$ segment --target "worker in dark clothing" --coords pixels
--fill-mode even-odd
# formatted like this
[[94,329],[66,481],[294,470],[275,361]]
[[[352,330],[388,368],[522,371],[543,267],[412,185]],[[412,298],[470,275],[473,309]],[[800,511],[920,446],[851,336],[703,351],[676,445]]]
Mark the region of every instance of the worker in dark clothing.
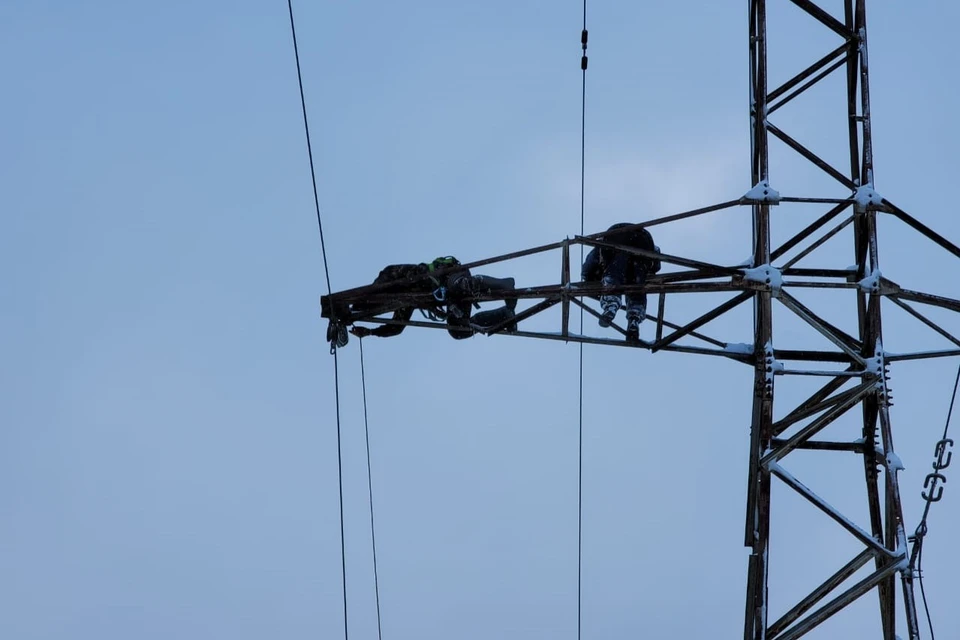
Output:
[[[388,288],[385,293],[431,293],[436,303],[419,309],[431,319],[446,320],[449,334],[455,339],[469,338],[477,331],[485,331],[510,320],[515,315],[516,299],[506,300],[504,306],[472,315],[473,307],[471,296],[502,291],[513,291],[515,282],[513,278],[495,278],[483,275],[472,275],[468,269],[456,269],[450,273],[431,274],[461,265],[455,257],[443,257],[428,263],[390,265],[382,270],[373,283],[378,284],[413,279],[413,282],[401,282],[396,289]],[[384,324],[373,329],[357,326],[351,327],[350,332],[359,337],[367,336],[390,337],[400,334],[405,329],[405,324]],[[396,309],[391,319],[401,323],[409,322],[417,307],[409,306]],[[374,310],[362,303],[353,305],[353,311]],[[509,332],[516,331],[516,323],[506,325],[504,330]]]
[[[594,247],[587,256],[582,267],[581,276],[584,282],[600,282],[605,287],[624,285],[643,285],[649,275],[659,272],[661,265],[660,261],[607,247]],[[612,244],[659,252],[649,231],[641,227],[623,231],[617,230],[634,225],[630,223],[616,223],[599,240]],[[627,340],[639,340],[639,325],[646,315],[646,293],[626,294]],[[610,327],[621,306],[621,296],[617,294],[603,294],[600,299],[602,313],[599,322],[600,327]]]

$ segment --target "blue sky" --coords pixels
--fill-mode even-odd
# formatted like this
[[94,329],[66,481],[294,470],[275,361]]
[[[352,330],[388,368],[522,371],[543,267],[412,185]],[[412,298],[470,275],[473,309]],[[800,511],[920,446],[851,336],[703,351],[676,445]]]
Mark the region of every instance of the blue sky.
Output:
[[[0,319],[0,634],[5,638],[336,638],[342,631],[333,370],[317,305],[325,289],[285,2],[11,3],[0,6],[0,56],[7,99],[0,104],[0,180],[2,296]],[[561,239],[579,233],[580,2],[295,3],[332,285],[336,291],[370,282],[383,265],[453,254],[468,261]],[[454,342],[443,332],[407,330],[400,338],[364,342],[384,636],[390,638],[575,638],[577,550],[577,346],[500,337]],[[736,362],[590,346],[585,349],[583,637],[735,637],[741,633],[747,552],[741,540],[753,371]],[[587,127],[586,232],[738,197],[749,188],[746,3],[591,3]],[[957,149],[954,29],[960,9],[945,0],[917,4],[874,0],[868,10],[877,190],[955,242],[960,238],[952,197]],[[340,353],[347,575],[352,637],[376,637],[357,340]],[[857,552],[837,526],[779,486],[774,493],[770,606],[781,612]],[[894,425],[906,519],[914,527],[923,506],[919,494],[944,422],[956,361],[894,365]],[[931,606],[939,637],[960,637],[954,541],[960,528],[960,498],[951,483],[931,516],[925,566]],[[911,287],[960,298],[955,261],[894,220],[879,225],[883,275]],[[746,211],[661,229],[655,239],[669,253],[736,265],[751,252]],[[782,127],[843,167],[843,105],[838,77],[775,116]],[[781,81],[839,43],[789,3],[771,0],[771,76]],[[791,466],[814,490],[855,517],[865,509],[858,459],[810,457]],[[771,159],[772,184],[785,194],[838,195],[835,188],[778,146]],[[873,594],[808,637],[864,637],[877,631]],[[893,311],[884,317],[888,350],[941,346],[938,337]],[[488,269],[528,285],[556,282],[560,260],[553,255]],[[801,298],[847,328],[856,317],[849,299]],[[819,264],[841,269],[852,262],[852,240],[846,234],[824,248]],[[774,237],[784,237],[823,211],[779,208]],[[724,341],[752,339],[747,308],[715,325]],[[711,298],[668,305],[679,320],[710,308]],[[785,408],[811,386],[793,379],[777,388]],[[811,339],[785,318],[777,340]],[[957,332],[956,318],[931,313]]]

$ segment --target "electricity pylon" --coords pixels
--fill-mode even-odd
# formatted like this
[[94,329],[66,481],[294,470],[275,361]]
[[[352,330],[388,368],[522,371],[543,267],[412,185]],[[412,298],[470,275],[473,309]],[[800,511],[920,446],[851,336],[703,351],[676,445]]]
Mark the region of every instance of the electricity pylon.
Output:
[[[895,217],[957,258],[960,249],[881,195],[874,185],[865,0],[844,0],[844,16],[837,17],[810,0],[772,0],[792,3],[838,37],[838,46],[772,90],[768,85],[767,0],[749,0],[751,182],[745,194],[722,203],[637,223],[648,228],[746,206],[752,214],[752,259],[749,264],[728,265],[610,244],[598,232],[430,273],[439,283],[445,274],[547,252],[559,252],[560,283],[467,297],[469,302],[515,299],[529,304],[512,319],[481,332],[514,336],[718,356],[754,367],[744,542],[749,549],[744,640],[796,640],[870,592],[877,592],[883,640],[896,640],[899,609],[908,638],[920,638],[913,584],[914,573],[896,474],[902,467],[895,451],[890,411],[889,367],[891,362],[960,356],[960,340],[909,304],[914,303],[960,312],[960,300],[902,288],[880,272],[877,227],[878,215]],[[808,501],[858,544],[859,552],[806,596],[775,617],[769,607],[771,583],[769,574],[771,499],[773,477]],[[400,308],[436,309],[444,303],[442,291],[417,286],[423,281],[411,278],[404,281],[360,287],[321,298],[322,315],[331,321],[328,339],[345,345],[347,327],[358,321],[446,329],[444,322],[395,320],[386,316]],[[847,94],[836,105],[845,114],[849,166],[842,171],[773,123],[775,113],[829,76],[844,74]],[[869,523],[860,524],[812,491],[787,468],[792,455],[801,449],[826,456],[838,451],[858,454],[865,483]],[[569,326],[571,305],[599,317],[589,300],[605,293],[642,293],[657,295],[654,336],[641,342],[572,333]],[[659,260],[673,268],[650,277],[644,285],[607,287],[577,281],[571,276],[570,247],[577,245],[607,247]],[[898,306],[951,343],[951,348],[890,354],[883,350],[881,301]],[[829,192],[802,196],[780,194],[770,170],[771,138],[833,179]],[[797,299],[797,290],[844,290],[857,314],[857,333],[852,336]],[[748,301],[753,301],[753,344],[735,344],[706,334],[705,326]],[[729,300],[687,323],[672,323],[665,314],[668,296],[709,292],[732,294]],[[773,311],[778,305],[820,334],[824,348],[794,348],[777,340]],[[796,266],[841,233],[853,238],[854,265]],[[776,383],[789,375],[826,380],[818,390],[795,406],[780,400],[775,420]],[[823,213],[777,247],[771,242],[771,230],[791,207]],[[853,441],[818,438],[842,417],[860,412],[861,436]],[[557,332],[524,330],[525,321],[559,304],[560,326]],[[625,336],[625,330],[614,323],[612,330]]]

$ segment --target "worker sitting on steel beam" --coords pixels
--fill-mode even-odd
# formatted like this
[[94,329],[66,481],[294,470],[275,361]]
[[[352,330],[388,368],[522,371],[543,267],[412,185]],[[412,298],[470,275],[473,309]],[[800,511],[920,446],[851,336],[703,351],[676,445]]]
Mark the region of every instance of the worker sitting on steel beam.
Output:
[[[584,282],[600,282],[605,287],[624,285],[643,285],[649,275],[656,273],[661,269],[661,261],[606,247],[594,247],[587,256],[582,267],[581,276]],[[633,226],[633,223],[618,223],[611,226],[605,234],[598,239],[607,243],[659,252],[649,231],[641,227],[625,231],[616,231],[621,228]],[[639,325],[646,315],[646,293],[626,294],[627,340],[639,340]],[[602,312],[599,322],[600,327],[610,327],[621,306],[621,294],[602,294],[600,300]]]
[[[506,300],[504,306],[472,316],[473,304],[471,296],[514,290],[514,278],[495,278],[483,275],[472,275],[468,269],[457,269],[447,273],[441,272],[462,264],[454,257],[442,257],[430,263],[388,265],[382,270],[373,284],[380,284],[413,279],[395,292],[418,293],[432,293],[436,303],[420,310],[431,319],[446,320],[449,334],[455,339],[469,338],[477,331],[485,332],[513,319],[517,299]],[[392,319],[398,324],[385,324],[373,329],[355,326],[349,330],[358,337],[370,336],[391,337],[401,333],[417,307],[409,306],[395,309]],[[363,311],[367,308],[363,303],[353,304],[353,311]],[[506,332],[516,331],[517,324],[513,323],[503,327]]]

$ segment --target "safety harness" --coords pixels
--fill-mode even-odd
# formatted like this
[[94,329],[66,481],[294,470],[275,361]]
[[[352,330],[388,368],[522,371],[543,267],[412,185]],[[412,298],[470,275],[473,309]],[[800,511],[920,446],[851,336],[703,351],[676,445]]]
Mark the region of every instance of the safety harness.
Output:
[[446,320],[448,314],[440,305],[446,303],[447,299],[447,289],[445,285],[447,276],[438,277],[432,273],[462,264],[455,257],[451,256],[437,257],[431,262],[426,264],[429,279],[434,286],[433,297],[440,304],[426,309],[420,308],[421,315],[435,321],[439,320],[441,321]]

